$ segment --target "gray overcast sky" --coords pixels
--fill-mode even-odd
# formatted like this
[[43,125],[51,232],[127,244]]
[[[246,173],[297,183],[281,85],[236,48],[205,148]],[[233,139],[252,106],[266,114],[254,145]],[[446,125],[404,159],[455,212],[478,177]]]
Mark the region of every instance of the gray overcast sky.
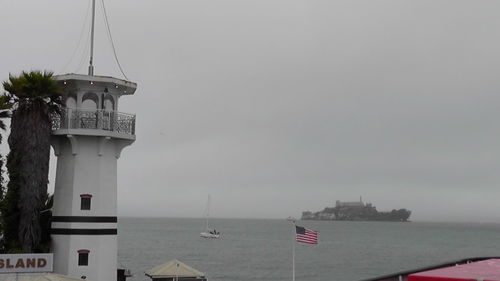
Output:
[[[297,216],[304,210],[316,211],[334,204],[334,200],[353,201],[361,196],[382,210],[405,207],[413,211],[412,220],[439,220],[500,222],[500,78],[500,1],[419,1],[253,0],[105,0],[118,56],[126,73],[139,87],[135,95],[122,98],[119,111],[137,113],[137,142],[123,152],[119,164],[119,214],[125,216],[161,216],[198,217],[203,215],[208,193],[212,195],[211,213],[215,217],[283,218],[290,215]],[[87,43],[87,29],[80,41],[89,0],[0,0],[0,78],[6,80],[9,72],[33,69],[50,69],[57,73],[86,72],[88,59],[77,46]],[[112,55],[100,11],[97,16],[95,74],[121,77]]]

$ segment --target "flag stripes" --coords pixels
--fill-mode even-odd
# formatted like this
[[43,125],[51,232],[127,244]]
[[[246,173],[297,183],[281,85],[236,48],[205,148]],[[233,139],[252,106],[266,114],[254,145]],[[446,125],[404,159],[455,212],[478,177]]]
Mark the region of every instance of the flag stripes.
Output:
[[301,243],[314,244],[318,244],[318,232],[302,227],[298,226],[294,226],[296,227],[296,241]]

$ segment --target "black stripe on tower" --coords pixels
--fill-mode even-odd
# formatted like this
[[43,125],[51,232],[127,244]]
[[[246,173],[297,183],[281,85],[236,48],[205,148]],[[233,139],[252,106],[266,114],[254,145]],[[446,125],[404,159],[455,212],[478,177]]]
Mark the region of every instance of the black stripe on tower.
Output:
[[51,229],[51,234],[62,235],[117,235],[117,229],[79,229],[59,228],[55,228]]
[[94,223],[117,223],[117,217],[111,216],[53,216],[52,218],[52,222],[75,222]]

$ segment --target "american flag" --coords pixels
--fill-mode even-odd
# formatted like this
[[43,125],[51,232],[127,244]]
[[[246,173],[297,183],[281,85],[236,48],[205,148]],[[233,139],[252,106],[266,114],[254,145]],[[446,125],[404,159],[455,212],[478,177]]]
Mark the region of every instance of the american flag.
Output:
[[318,244],[318,232],[302,227],[298,226],[294,226],[296,227],[296,241],[301,243],[314,244]]

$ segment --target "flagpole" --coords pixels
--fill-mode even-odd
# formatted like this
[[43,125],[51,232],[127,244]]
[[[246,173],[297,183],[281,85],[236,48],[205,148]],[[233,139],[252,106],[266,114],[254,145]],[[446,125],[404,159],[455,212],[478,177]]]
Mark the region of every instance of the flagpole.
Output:
[[295,281],[295,243],[296,245],[295,240],[296,230],[295,219],[291,217],[289,217],[286,219],[292,223],[292,281]]
[[318,244],[318,231],[311,230],[304,227],[298,226],[296,225],[296,221],[294,218],[290,217],[287,220],[292,222],[293,232],[293,238],[292,243],[293,241],[292,254],[292,281],[295,281],[295,250],[297,242],[299,243],[314,244]]
[[293,237],[292,242],[293,244],[292,259],[293,264],[292,267],[293,272],[292,277],[292,281],[295,281],[295,249],[296,245],[295,240],[295,231],[296,233],[295,226],[295,221],[293,221],[293,232],[292,230]]

